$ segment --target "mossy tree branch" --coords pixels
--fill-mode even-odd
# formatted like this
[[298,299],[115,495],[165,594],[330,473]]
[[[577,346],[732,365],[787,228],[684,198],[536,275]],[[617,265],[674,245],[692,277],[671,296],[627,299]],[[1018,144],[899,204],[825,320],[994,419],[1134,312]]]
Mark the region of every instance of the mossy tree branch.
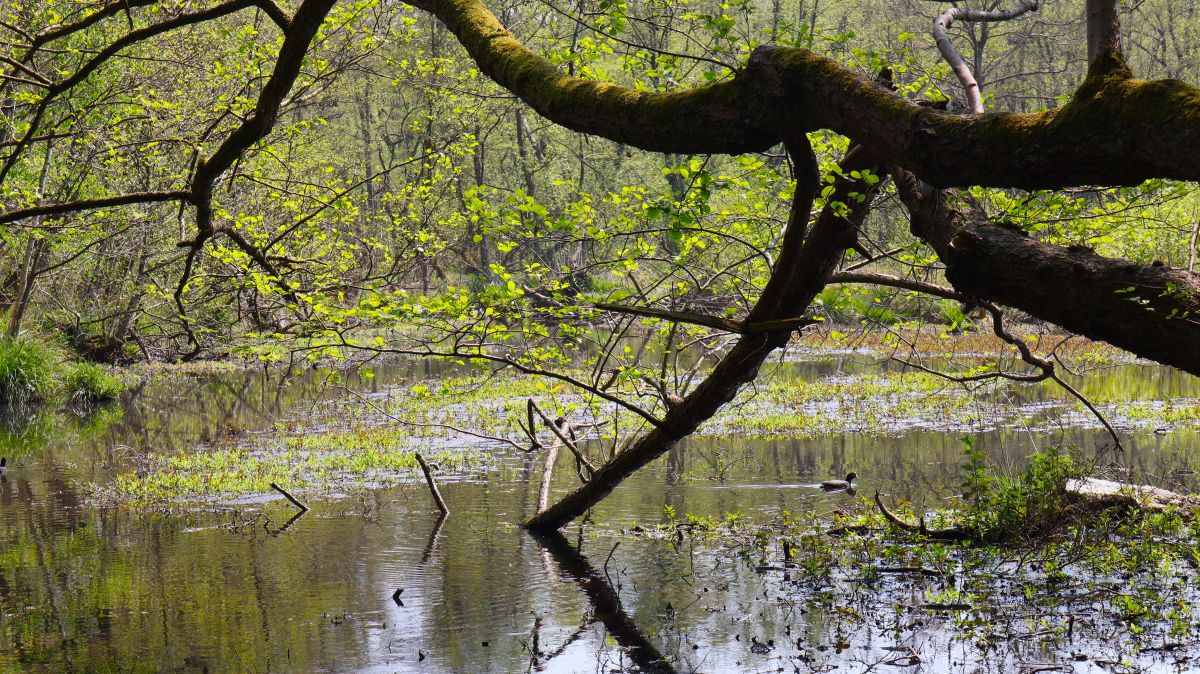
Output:
[[1141,356],[1200,376],[1200,276],[1158,263],[1146,265],[1102,257],[1084,246],[1063,247],[1032,239],[1018,228],[991,221],[954,191],[934,189],[901,170],[894,170],[895,182],[912,218],[913,233],[930,244],[946,266],[946,278],[963,294],[1017,308],[1089,338],[1103,340]]
[[956,115],[908,102],[832,60],[799,48],[765,47],[755,50],[746,67],[725,82],[674,93],[646,92],[570,76],[521,44],[479,0],[411,0],[415,6],[432,11],[456,35],[480,69],[547,118],[566,127],[654,151],[689,153],[740,153],[764,150],[798,133],[830,128],[872,148],[881,160],[898,165],[941,187],[977,185],[1042,189],[1088,184],[1133,185],[1152,177],[1200,180],[1200,164],[1194,160],[1192,149],[1200,146],[1200,89],[1176,80],[1137,81],[1111,51],[1094,59],[1088,77],[1066,106],[1033,114]]

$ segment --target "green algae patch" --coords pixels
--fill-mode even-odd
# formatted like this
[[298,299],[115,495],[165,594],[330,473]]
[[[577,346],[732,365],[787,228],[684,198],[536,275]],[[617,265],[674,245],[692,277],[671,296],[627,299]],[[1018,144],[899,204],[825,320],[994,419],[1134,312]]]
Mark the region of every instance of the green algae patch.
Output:
[[152,507],[193,504],[210,504],[245,496],[270,492],[272,483],[283,485],[293,493],[321,497],[339,491],[369,486],[378,487],[413,479],[420,474],[413,453],[420,450],[445,471],[462,470],[479,464],[479,453],[469,447],[432,451],[415,443],[420,440],[404,429],[382,429],[374,428],[301,435],[267,443],[177,454],[171,456],[151,455],[144,458],[141,470],[118,476],[112,484],[94,488],[92,497],[100,503]]

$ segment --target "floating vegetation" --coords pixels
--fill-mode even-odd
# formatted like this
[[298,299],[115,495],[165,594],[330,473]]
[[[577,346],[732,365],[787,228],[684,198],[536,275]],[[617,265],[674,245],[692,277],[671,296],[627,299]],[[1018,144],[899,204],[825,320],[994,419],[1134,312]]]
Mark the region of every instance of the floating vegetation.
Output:
[[[1185,509],[1106,508],[1063,490],[1066,479],[1084,473],[1066,452],[1053,449],[1034,455],[1022,474],[999,474],[968,441],[962,499],[934,512],[913,513],[911,503],[897,503],[898,515],[913,522],[921,516],[929,527],[954,527],[969,534],[969,541],[950,542],[894,525],[866,495],[835,514],[832,522],[815,514],[782,512],[759,524],[732,512],[721,516],[681,515],[668,506],[661,523],[622,529],[618,535],[658,539],[677,545],[694,538],[725,549],[762,575],[767,589],[761,593],[783,607],[824,616],[826,633],[838,634],[839,651],[812,648],[803,640],[779,644],[778,658],[799,658],[815,669],[845,660],[840,651],[853,646],[884,662],[904,651],[899,667],[933,662],[948,652],[958,653],[956,666],[987,661],[1003,669],[1019,669],[1034,648],[1050,662],[1080,662],[1125,671],[1166,663],[1187,668],[1200,657],[1196,647],[1200,631],[1200,521]],[[1112,640],[1096,641],[1094,635],[1112,635]],[[937,628],[938,639],[921,638]]]
[[[270,481],[284,482],[301,491],[354,482],[383,484],[414,471],[413,450],[436,446],[448,453],[441,463],[454,466],[491,448],[528,443],[520,426],[530,397],[554,414],[568,415],[577,423],[597,423],[588,436],[605,441],[642,423],[634,414],[619,414],[612,403],[587,397],[565,383],[540,378],[469,374],[395,385],[369,396],[345,395],[319,406],[310,417],[277,422],[274,435],[232,433],[198,450],[170,456],[150,455],[139,461],[136,470],[95,491],[102,500],[146,505],[179,500],[215,500],[232,495],[267,491]],[[823,377],[815,380],[778,376],[743,391],[733,403],[701,428],[701,436],[806,437],[851,433],[885,436],[915,431],[976,432],[1006,427],[1090,427],[1099,423],[1063,391],[1048,383],[1031,387],[999,381],[969,388],[934,374],[899,370]],[[1150,431],[1200,427],[1200,401],[1194,398],[1144,399],[1128,401],[1120,391],[1100,391],[1090,394],[1120,428]],[[656,401],[648,395],[640,401],[649,408]]]
[[[159,506],[190,502],[211,503],[241,495],[268,492],[272,482],[288,485],[293,491],[319,495],[363,485],[384,486],[412,478],[417,468],[413,439],[398,431],[370,433],[369,439],[362,434],[337,433],[291,438],[278,445],[269,444],[252,450],[243,447],[176,454],[172,456],[151,455],[145,458],[142,471],[120,475],[111,485],[94,489],[93,496],[101,502],[117,502],[137,506]],[[479,454],[465,448],[436,452],[432,459],[445,470],[459,470],[479,463]]]

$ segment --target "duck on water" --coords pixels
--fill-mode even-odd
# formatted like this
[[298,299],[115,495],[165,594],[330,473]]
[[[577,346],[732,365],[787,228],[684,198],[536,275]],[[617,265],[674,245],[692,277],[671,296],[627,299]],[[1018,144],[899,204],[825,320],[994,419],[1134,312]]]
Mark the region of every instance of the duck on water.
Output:
[[853,488],[853,480],[858,477],[855,472],[851,472],[847,475],[845,480],[828,480],[820,483],[820,488],[825,491],[846,491]]

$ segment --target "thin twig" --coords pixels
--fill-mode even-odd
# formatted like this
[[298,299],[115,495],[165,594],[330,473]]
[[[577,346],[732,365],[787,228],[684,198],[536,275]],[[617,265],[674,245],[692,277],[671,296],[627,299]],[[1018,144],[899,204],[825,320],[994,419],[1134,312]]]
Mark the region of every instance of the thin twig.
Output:
[[562,443],[574,454],[576,458],[588,471],[590,475],[595,473],[596,467],[592,464],[571,439],[567,437],[562,428],[543,411],[531,397],[528,404],[543,420],[546,426],[549,427]]

